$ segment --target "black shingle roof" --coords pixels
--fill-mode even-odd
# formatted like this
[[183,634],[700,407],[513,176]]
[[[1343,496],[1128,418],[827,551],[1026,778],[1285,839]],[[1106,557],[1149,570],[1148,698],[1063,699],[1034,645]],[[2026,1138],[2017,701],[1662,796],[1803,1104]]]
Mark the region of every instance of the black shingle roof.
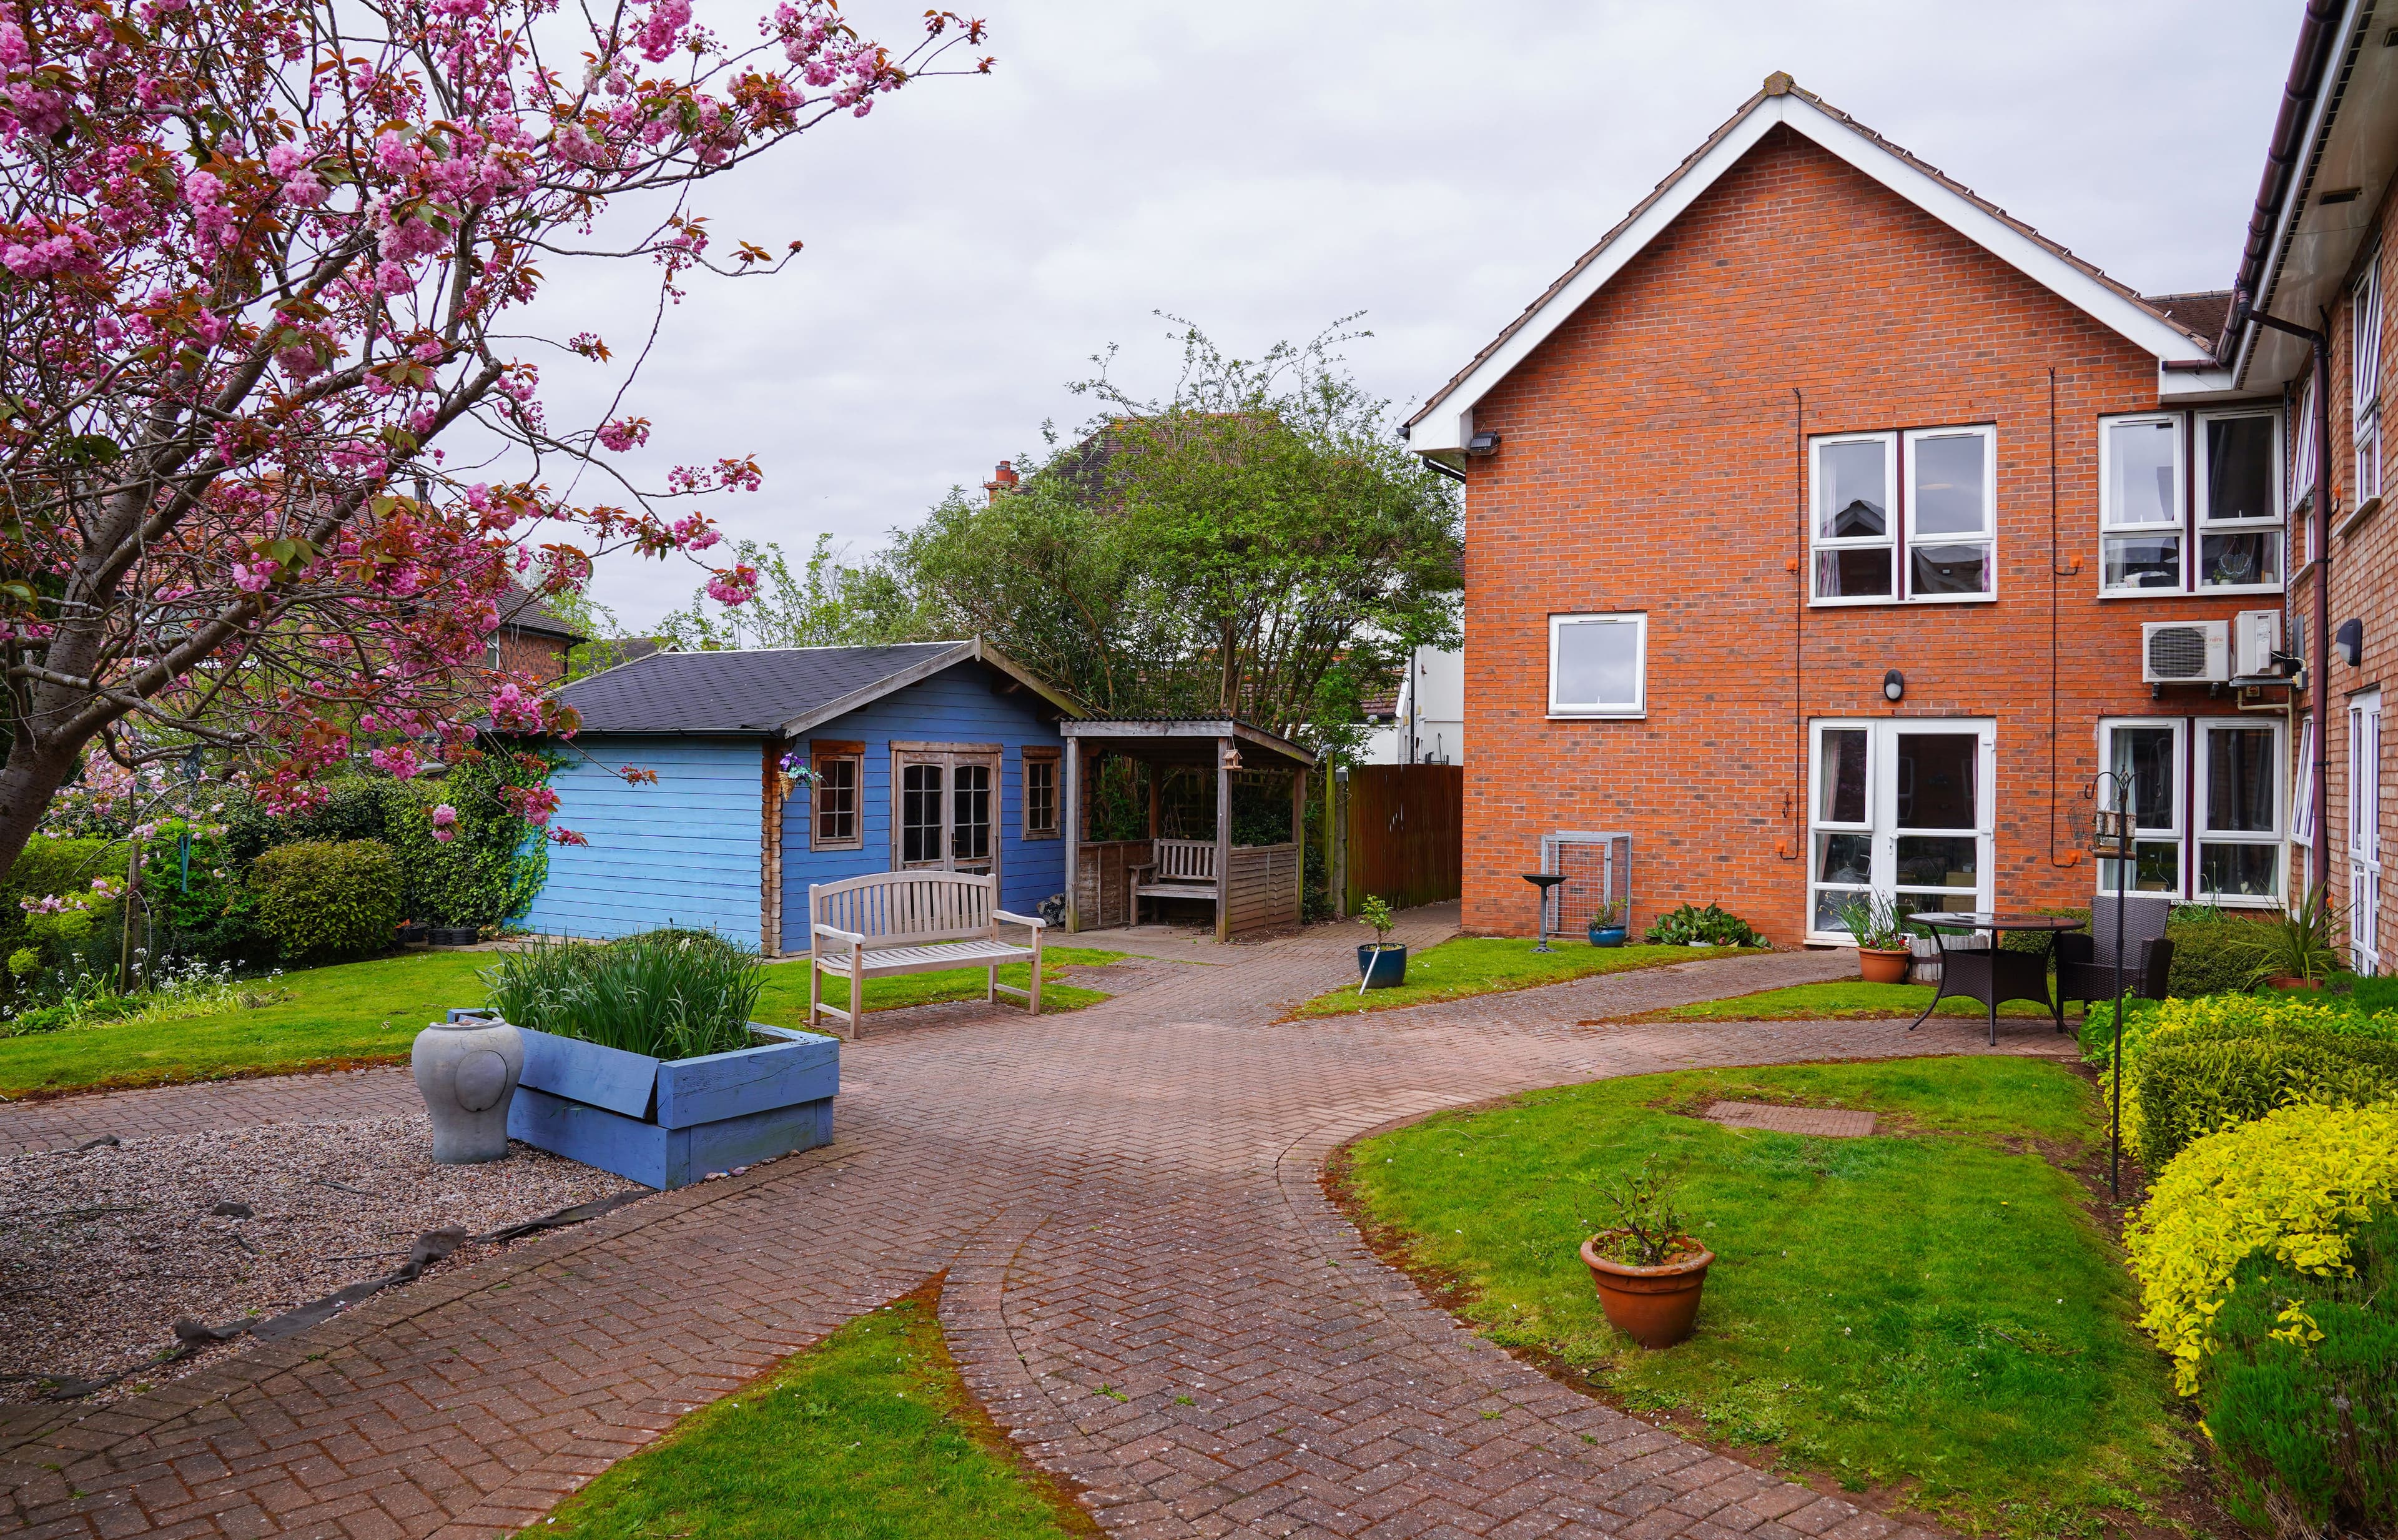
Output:
[[961,662],[976,655],[972,641],[883,645],[653,654],[566,685],[553,695],[578,712],[584,733],[775,733],[788,723],[854,696],[896,685],[907,675],[952,653]]

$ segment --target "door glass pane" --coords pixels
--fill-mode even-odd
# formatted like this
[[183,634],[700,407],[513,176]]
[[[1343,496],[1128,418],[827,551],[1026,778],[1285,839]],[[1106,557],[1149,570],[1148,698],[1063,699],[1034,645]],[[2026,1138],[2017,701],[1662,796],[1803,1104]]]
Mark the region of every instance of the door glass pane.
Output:
[[990,768],[986,764],[961,764],[954,767],[952,798],[953,805],[951,854],[959,861],[988,861],[990,855]]
[[1989,548],[1983,545],[1930,545],[1914,547],[1911,552],[1911,593],[1916,596],[1985,593],[1990,591]]
[[2273,422],[2268,415],[2212,419],[2205,423],[2207,454],[2206,517],[2212,520],[2279,518],[2281,512],[2273,482]]
[[1870,836],[1863,833],[1820,833],[1816,836],[1818,848],[1816,878],[1823,883],[1865,885],[1870,883]]
[[[2174,729],[2159,727],[2117,727],[2110,733],[2112,772],[2131,778],[2130,803],[2136,828],[2168,831],[2174,829]],[[2111,788],[2101,788],[2108,792],[2108,805],[2113,806],[2115,794]]]
[[2203,892],[2229,897],[2277,898],[2281,847],[2277,844],[2202,844],[2200,851],[2200,885]]
[[1977,828],[1977,777],[1979,738],[1975,734],[1898,733],[1896,740],[1896,825],[1905,829],[1972,830]]
[[[1957,890],[1924,891],[1900,890],[1895,896],[1901,914],[1922,912],[1975,912],[1979,908],[1977,890],[1970,887]],[[1960,944],[1952,938],[1948,944],[1953,948]]]
[[1866,889],[1823,888],[1815,891],[1812,929],[1818,932],[1844,932],[1849,928],[1840,912],[1842,905],[1864,897]]
[[2200,579],[2202,586],[2233,586],[2254,584],[2280,584],[2282,536],[2279,531],[2253,531],[2235,534],[2206,534],[2201,537]]
[[1581,620],[1556,626],[1555,698],[1560,707],[1637,707],[1640,626],[1631,620]]
[[1819,538],[1882,537],[1889,534],[1886,448],[1880,440],[1819,445],[1817,502]]
[[941,846],[943,772],[939,764],[920,763],[904,764],[901,773],[901,858],[903,864],[938,863],[943,858]]
[[1860,824],[1867,822],[1866,775],[1869,731],[1861,728],[1826,730],[1820,735],[1821,822]]
[[1816,555],[1816,598],[1874,597],[1888,598],[1893,594],[1893,554],[1888,547],[1842,548],[1820,551]]
[[1977,888],[1977,838],[1971,836],[1906,836],[1896,839],[1896,884],[1903,888],[1962,888],[1970,890]]
[[1909,447],[1914,462],[1913,529],[1923,534],[1988,534],[1986,478],[1986,441],[1981,434],[1947,434],[1917,438]]
[[2117,526],[2179,522],[2180,513],[2174,489],[2179,440],[2177,424],[2171,420],[2108,424],[2107,427],[2108,468],[2107,523]]
[[2272,750],[2274,735],[2269,727],[2210,729],[2206,734],[2208,780],[2204,829],[2212,832],[2274,832],[2278,780]]
[[2103,546],[2103,586],[2108,588],[2176,588],[2180,586],[2181,545],[2179,534],[2149,536],[2108,537]]

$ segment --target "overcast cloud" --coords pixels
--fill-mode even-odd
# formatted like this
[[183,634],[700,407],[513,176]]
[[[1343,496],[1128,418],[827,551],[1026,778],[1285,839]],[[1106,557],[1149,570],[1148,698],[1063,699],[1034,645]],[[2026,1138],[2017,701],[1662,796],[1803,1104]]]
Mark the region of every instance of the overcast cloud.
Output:
[[[771,280],[694,283],[629,404],[657,424],[642,469],[733,453],[761,456],[765,490],[709,505],[729,533],[802,548],[822,531],[861,552],[1004,456],[1039,448],[1043,420],[1079,425],[1091,408],[1064,388],[1109,342],[1124,344],[1116,375],[1144,392],[1169,389],[1177,355],[1154,309],[1188,316],[1243,356],[1361,309],[1375,336],[1348,347],[1354,371],[1376,391],[1405,403],[1437,386],[1777,69],[2148,293],[2222,287],[2229,283],[2301,11],[2297,0],[2092,0],[1950,6],[1891,3],[1325,4],[1296,0],[1174,6],[1134,0],[1000,0],[990,8],[991,77],[924,80],[882,101],[866,121],[834,121],[703,192],[719,241],[807,242],[803,257]],[[622,349],[646,324],[646,269],[561,270],[544,318],[556,334],[591,327]],[[687,565],[604,562],[593,595],[637,627],[687,600],[696,581]],[[556,422],[582,422],[604,399],[600,370],[569,358],[545,366]],[[846,14],[869,34],[905,39],[923,6],[851,0]],[[702,17],[738,35],[752,7],[717,0]]]

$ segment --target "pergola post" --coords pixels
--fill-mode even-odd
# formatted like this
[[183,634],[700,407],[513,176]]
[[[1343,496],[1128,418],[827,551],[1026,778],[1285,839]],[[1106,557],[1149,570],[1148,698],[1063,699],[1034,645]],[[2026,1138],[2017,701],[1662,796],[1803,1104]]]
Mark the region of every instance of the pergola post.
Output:
[[1293,772],[1291,797],[1291,842],[1295,857],[1294,895],[1294,923],[1303,923],[1304,906],[1306,844],[1304,831],[1304,823],[1307,774],[1303,768]]
[[1216,770],[1217,802],[1216,875],[1217,879],[1216,938],[1219,944],[1230,940],[1230,912],[1232,831],[1231,790],[1232,784],[1230,763],[1236,740],[1228,736],[1217,738],[1218,753]]
[[1075,736],[1064,736],[1064,803],[1066,930],[1070,935],[1079,931],[1078,871],[1083,832],[1079,740]]

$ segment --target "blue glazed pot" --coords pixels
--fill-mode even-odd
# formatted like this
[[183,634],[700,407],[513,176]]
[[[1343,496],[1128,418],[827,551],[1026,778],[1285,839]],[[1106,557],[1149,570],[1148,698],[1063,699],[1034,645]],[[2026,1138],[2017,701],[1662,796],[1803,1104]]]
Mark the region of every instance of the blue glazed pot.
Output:
[[1378,948],[1368,944],[1359,946],[1357,952],[1360,973],[1366,988],[1385,988],[1397,986],[1405,981],[1408,951],[1405,945],[1392,944]]
[[1621,947],[1626,942],[1628,928],[1623,925],[1602,926],[1593,923],[1588,929],[1588,940],[1593,947]]

